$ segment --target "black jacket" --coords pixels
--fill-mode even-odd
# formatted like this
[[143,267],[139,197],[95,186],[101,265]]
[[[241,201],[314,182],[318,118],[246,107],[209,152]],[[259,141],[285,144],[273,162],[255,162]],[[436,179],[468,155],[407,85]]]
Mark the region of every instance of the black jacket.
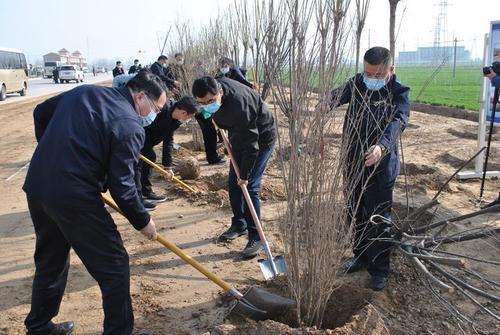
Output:
[[216,76],[215,77],[216,79],[225,78],[229,78],[233,80],[237,81],[246,86],[253,88],[253,84],[248,81],[243,74],[239,67],[231,67],[228,73],[224,74],[219,70]]
[[119,75],[125,74],[125,72],[123,68],[121,68],[115,67],[112,72],[113,73],[113,77],[115,77]]
[[144,142],[145,134],[133,105],[134,103],[127,87],[118,89],[88,85],[84,85],[49,99],[37,106],[34,111],[35,133],[39,143],[33,155],[23,188],[27,194],[54,206],[74,208],[92,209],[103,205],[101,194],[107,186],[113,198],[134,227],[139,230],[148,224],[150,217],[139,198],[134,180],[134,176],[139,154]]
[[132,65],[129,69],[128,74],[131,74],[138,73],[142,68],[140,64],[136,66],[134,65]]
[[[394,74],[384,88],[378,91],[369,91],[363,81],[362,74],[358,74],[342,87],[332,92],[332,105],[350,104],[344,120],[343,142],[347,144],[349,152],[349,160],[347,169],[363,165],[359,163],[364,160],[364,155],[371,145],[382,145],[386,150],[382,159],[376,168],[375,176],[381,183],[394,181],[400,171],[400,164],[398,148],[398,142],[399,136],[405,129],[410,114],[409,88],[400,83]],[[369,109],[365,107],[368,102]],[[355,133],[352,129],[356,129]]]
[[162,165],[168,167],[172,166],[173,139],[174,131],[180,127],[181,122],[172,118],[173,109],[169,106],[164,108],[156,117],[152,124],[144,128],[146,137],[144,146],[148,146],[153,147],[157,145],[161,142],[163,142],[162,160]]
[[265,149],[271,147],[274,143],[276,139],[276,127],[273,115],[268,109],[261,97],[251,89],[231,79],[225,78],[217,79],[222,87],[223,91],[222,104],[218,111],[214,114],[213,119],[220,128],[229,130],[229,137],[234,151],[241,151],[243,156],[240,168],[240,174],[242,179],[247,179],[253,167],[260,148]]
[[165,67],[161,64],[158,62],[156,62],[151,65],[150,70],[155,74],[161,78],[169,89],[171,89],[175,88],[175,84],[174,82],[175,80],[169,75],[168,74]]

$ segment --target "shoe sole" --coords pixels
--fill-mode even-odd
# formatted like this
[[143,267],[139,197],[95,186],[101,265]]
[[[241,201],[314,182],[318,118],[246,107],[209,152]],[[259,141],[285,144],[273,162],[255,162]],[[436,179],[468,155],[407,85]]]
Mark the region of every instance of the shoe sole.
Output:
[[223,242],[232,241],[241,236],[249,234],[248,233],[248,231],[244,231],[246,232],[238,233],[238,235],[234,237],[225,237],[219,236],[217,239],[218,242]]
[[259,255],[260,252],[264,250],[263,248],[260,248],[258,251],[250,253],[246,253],[243,251],[241,252],[241,256],[246,259],[250,259],[255,257]]
[[152,203],[162,203],[167,201],[167,199],[166,198],[161,200],[157,200],[146,198],[144,199]]

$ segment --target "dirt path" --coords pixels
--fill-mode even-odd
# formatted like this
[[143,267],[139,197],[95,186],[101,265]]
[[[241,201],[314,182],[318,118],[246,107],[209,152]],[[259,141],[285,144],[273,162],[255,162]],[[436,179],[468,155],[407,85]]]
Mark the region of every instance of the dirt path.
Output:
[[[228,307],[221,297],[221,290],[157,243],[146,241],[119,214],[113,213],[130,256],[132,293],[137,329],[150,330],[158,334],[202,334],[223,323]],[[0,191],[3,200],[0,204],[0,321],[0,334],[24,334],[23,320],[29,308],[31,283],[34,269],[32,257],[35,239],[24,195],[21,189],[25,174],[25,168],[35,147],[31,112],[40,99],[0,106],[0,179]],[[237,253],[244,247],[245,239],[240,239],[229,245],[216,245],[213,239],[230,224],[230,214],[224,194],[219,187],[208,188],[211,193],[206,197],[188,197],[156,177],[155,182],[159,190],[166,189],[170,201],[159,205],[153,216],[162,234],[230,283],[240,288],[260,282],[262,278],[256,260],[242,261]],[[411,125],[406,132],[404,140],[406,161],[412,171],[409,180],[411,186],[410,205],[415,206],[429,199],[453,170],[475,152],[475,124],[471,122],[413,113]],[[417,285],[414,290],[402,291],[408,285],[413,285],[412,271],[396,258],[395,269],[388,290],[379,294],[373,294],[359,287],[364,285],[366,274],[360,274],[346,279],[349,290],[340,291],[349,296],[351,290],[357,292],[361,300],[378,301],[387,308],[382,311],[393,334],[454,334],[453,325],[444,324],[440,316],[445,315],[435,301]],[[72,254],[71,266],[67,288],[57,321],[72,319],[78,324],[76,334],[100,334],[103,315],[98,286],[85,269],[76,255]],[[444,217],[450,213],[464,213],[475,209],[468,200],[479,192],[479,181],[458,182],[453,180],[442,199],[442,207],[437,214]],[[273,185],[270,198],[263,206],[263,220],[268,223],[267,228],[273,231],[270,236],[272,246],[277,236],[275,224],[280,212],[279,200],[282,196],[281,181],[273,176],[280,173],[273,167],[267,177],[267,183]],[[202,167],[203,180],[198,183],[200,187],[207,187],[206,180],[216,180],[227,174],[227,167]],[[500,181],[487,181],[486,199],[494,199],[500,188]],[[499,170],[500,138],[496,135],[491,164]],[[469,243],[462,246],[473,252],[488,252],[485,243]],[[403,205],[406,200],[400,181],[395,199]],[[189,133],[180,131],[175,142],[181,143],[190,141]],[[345,321],[361,307],[355,306],[348,311]],[[204,153],[196,152],[194,156],[202,162]],[[411,318],[405,317],[410,311],[417,316]],[[219,209],[220,200],[225,200],[225,206]],[[427,314],[433,314],[429,322],[425,322]],[[403,270],[410,274],[398,274]],[[490,216],[489,221],[496,219]]]

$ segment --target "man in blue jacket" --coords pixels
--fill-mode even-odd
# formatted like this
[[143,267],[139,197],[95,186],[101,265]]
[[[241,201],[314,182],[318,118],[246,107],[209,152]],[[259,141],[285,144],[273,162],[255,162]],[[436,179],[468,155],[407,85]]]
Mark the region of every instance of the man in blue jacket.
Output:
[[155,224],[143,206],[134,181],[134,174],[145,135],[143,126],[150,124],[166,101],[165,86],[159,78],[151,73],[145,71],[138,74],[123,87],[118,89],[88,85],[82,86],[52,98],[37,106],[34,112],[36,138],[39,142],[33,155],[23,188],[27,195],[28,206],[36,234],[36,244],[34,257],[36,269],[33,282],[31,308],[25,322],[29,334],[71,334],[74,326],[72,322],[56,324],[51,321],[58,313],[66,284],[69,266],[69,252],[72,247],[89,272],[100,286],[105,317],[103,334],[132,334],[134,322],[130,293],[130,277],[128,256],[114,221],[104,206],[101,195],[107,188],[116,202],[132,225],[150,240],[156,239]]
[[[372,239],[388,237],[394,184],[400,169],[398,146],[399,136],[406,126],[410,112],[409,89],[396,80],[392,58],[388,49],[381,47],[373,47],[364,54],[364,72],[355,76],[342,87],[332,92],[332,107],[348,103],[349,107],[345,117],[343,131],[343,148],[347,149],[345,163],[344,180],[348,206],[348,217],[355,230],[354,258],[347,262],[347,272],[351,273],[366,267],[371,276],[368,286],[376,291],[385,288],[390,268],[390,244]],[[369,218],[373,215],[380,215],[372,224]]]

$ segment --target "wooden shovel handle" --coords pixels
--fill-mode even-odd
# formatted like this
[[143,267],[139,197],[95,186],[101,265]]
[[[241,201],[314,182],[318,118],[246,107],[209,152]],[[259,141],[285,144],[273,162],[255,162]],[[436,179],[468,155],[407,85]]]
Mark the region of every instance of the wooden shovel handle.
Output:
[[[141,154],[139,158],[152,167],[156,169],[164,175],[167,175],[168,173],[167,171],[157,164],[153,162]],[[191,192],[196,193],[196,191],[191,187],[179,179],[177,177],[173,176],[172,180],[178,184],[182,187]]]
[[[205,267],[190,256],[185,253],[179,248],[177,246],[158,234],[157,235],[157,241],[174,253],[184,261],[196,269],[212,281],[223,289],[228,292],[233,292],[232,287],[226,282],[211,272]],[[101,194],[103,201],[118,212],[123,215],[123,213],[113,199],[108,196],[104,194]]]

